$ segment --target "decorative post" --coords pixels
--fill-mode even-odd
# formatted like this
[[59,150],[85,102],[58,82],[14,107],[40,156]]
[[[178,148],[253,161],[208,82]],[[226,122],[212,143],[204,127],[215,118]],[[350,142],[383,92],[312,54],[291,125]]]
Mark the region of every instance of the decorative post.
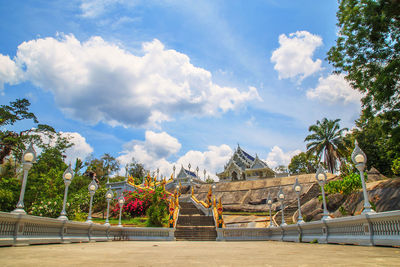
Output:
[[357,139],[355,142],[355,147],[352,153],[351,157],[353,162],[356,166],[357,170],[359,171],[362,184],[364,201],[364,208],[362,212],[362,214],[369,213],[375,213],[375,211],[373,210],[369,201],[368,195],[365,182],[364,174],[364,170],[366,165],[367,159],[366,154],[362,151],[358,145]]
[[302,187],[300,183],[298,181],[298,177],[296,177],[296,180],[294,186],[293,184],[293,188],[297,195],[298,203],[298,219],[297,223],[304,223],[301,212],[301,210],[300,195],[302,188]]
[[223,228],[224,222],[222,212],[223,214],[223,208],[221,198],[221,196],[218,201],[217,211],[218,215],[217,220],[217,227],[219,228]]
[[92,223],[92,211],[93,197],[98,188],[97,182],[94,180],[95,174],[93,175],[93,179],[89,185],[88,188],[90,196],[90,200],[89,211],[88,217],[86,221],[86,223]]
[[28,173],[31,168],[36,161],[36,153],[33,147],[33,144],[31,143],[27,150],[24,153],[22,157],[23,169],[23,179],[22,184],[19,201],[18,202],[16,206],[16,209],[13,210],[12,213],[17,214],[26,214],[25,210],[24,209],[24,197],[26,186],[27,181]]
[[156,181],[157,181],[159,176],[159,172],[160,172],[159,168],[157,168],[157,175],[155,179],[153,180]]
[[67,199],[68,191],[69,186],[74,176],[73,171],[70,164],[66,170],[64,171],[63,178],[65,186],[65,191],[64,195],[63,206],[62,211],[58,219],[63,220],[68,220],[67,215],[65,208]]
[[191,164],[189,162],[188,167],[189,172],[191,168]]
[[176,168],[174,164],[173,169],[173,179],[175,179],[175,172]]
[[122,213],[122,209],[125,201],[123,193],[121,191],[118,201],[120,207],[119,218],[118,228],[119,227],[123,227],[121,221]]
[[320,165],[317,171],[316,176],[317,181],[321,188],[323,200],[323,208],[324,206],[323,217],[320,219],[323,220],[330,219],[329,213],[327,209],[326,202],[324,187],[324,186],[326,182],[327,176],[323,169],[321,165]]
[[169,228],[174,228],[174,212],[175,208],[174,205],[174,201],[172,197],[170,198],[169,209]]
[[267,203],[269,207],[269,219],[270,223],[268,227],[269,228],[271,228],[271,226],[275,226],[272,220],[271,212],[272,204],[272,200],[270,192],[268,192],[267,201]]
[[126,164],[125,169],[126,173],[125,171],[125,180],[127,183],[128,179],[128,175],[129,177],[128,172],[128,164]]
[[282,220],[281,225],[279,226],[283,226],[287,225],[284,218],[284,202],[285,198],[284,194],[282,190],[282,187],[280,187],[278,194],[278,199],[280,200],[281,204]]
[[197,165],[196,170],[196,175],[198,178],[199,167]]
[[103,225],[110,226],[109,219],[109,206],[110,202],[113,198],[114,197],[114,193],[110,187],[106,193],[107,208],[107,212],[105,224]]
[[204,181],[206,181],[206,170],[205,168],[203,172],[204,174]]

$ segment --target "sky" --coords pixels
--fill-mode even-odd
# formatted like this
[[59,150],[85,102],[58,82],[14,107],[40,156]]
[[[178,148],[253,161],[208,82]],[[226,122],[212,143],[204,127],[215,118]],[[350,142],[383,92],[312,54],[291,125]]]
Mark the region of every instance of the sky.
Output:
[[[204,168],[212,178],[222,170],[238,145],[253,156],[257,155],[273,168],[279,165],[288,165],[292,156],[306,150],[304,139],[309,133],[308,127],[325,117],[340,120],[341,127],[352,127],[360,112],[360,94],[351,88],[341,75],[335,75],[326,59],[326,53],[335,43],[337,36],[336,17],[337,1],[298,0],[200,1],[170,0],[72,0],[68,1],[20,0],[12,1],[0,0],[0,104],[5,105],[16,99],[25,98],[31,102],[31,109],[42,124],[50,125],[70,138],[74,145],[67,153],[67,161],[73,163],[77,157],[84,159],[91,154],[95,157],[108,153],[117,158],[123,167],[133,159],[144,164],[147,170],[160,169],[161,175],[170,176],[174,164],[177,169],[190,163],[193,171],[198,167],[202,178]],[[13,130],[28,129],[35,126],[32,122],[22,121],[9,128]]]

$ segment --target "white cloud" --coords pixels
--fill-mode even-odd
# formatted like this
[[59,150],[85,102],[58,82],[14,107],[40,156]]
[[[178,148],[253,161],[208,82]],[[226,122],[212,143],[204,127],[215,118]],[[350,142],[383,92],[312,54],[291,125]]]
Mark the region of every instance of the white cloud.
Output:
[[123,166],[131,161],[132,157],[139,162],[144,164],[145,168],[153,171],[159,168],[161,174],[168,177],[172,174],[174,164],[176,167],[176,175],[182,165],[187,169],[190,162],[192,172],[199,166],[199,176],[203,179],[203,170],[206,169],[208,175],[215,179],[216,178],[215,173],[222,170],[219,169],[229,160],[233,150],[227,145],[215,146],[209,146],[207,151],[202,152],[193,150],[189,151],[177,160],[174,162],[167,161],[169,157],[179,152],[181,145],[178,140],[165,132],[157,133],[150,131],[146,131],[145,137],[145,141],[133,141],[125,145],[125,149],[117,159]]
[[325,78],[320,76],[317,87],[313,89],[307,90],[307,98],[313,99],[317,99],[321,101],[325,101],[331,103],[336,103],[343,102],[346,104],[352,102],[359,103],[362,96],[360,92],[353,89],[350,85],[345,79],[343,74],[336,75],[332,74]]
[[293,156],[298,154],[302,151],[297,149],[297,150],[285,152],[278,146],[274,146],[268,154],[267,157],[266,161],[268,165],[270,168],[274,168],[280,165],[288,166]]
[[273,51],[271,58],[271,62],[275,63],[274,68],[279,74],[279,79],[292,78],[299,77],[300,81],[321,69],[321,65],[322,61],[319,59],[313,61],[312,57],[316,48],[322,45],[322,39],[319,35],[314,35],[306,31],[297,31],[297,32],[289,34],[289,37],[282,33],[279,37],[279,41],[280,47]]
[[118,3],[123,4],[123,3],[128,4],[129,2],[133,3],[135,1],[129,0],[131,1],[117,0],[82,0],[80,7],[80,8],[82,12],[82,16],[88,18],[95,18],[101,15],[105,12],[107,11],[107,9]]
[[78,158],[82,160],[83,160],[93,152],[93,148],[86,142],[86,138],[76,132],[60,132],[62,137],[67,137],[74,145],[66,150],[65,155],[66,153],[66,162],[68,163],[75,164],[76,159]]
[[111,125],[136,126],[155,126],[164,121],[173,120],[175,116],[186,114],[197,116],[214,116],[235,109],[253,99],[261,100],[255,87],[250,87],[248,91],[241,92],[237,88],[221,86],[212,82],[212,74],[204,69],[193,66],[188,56],[173,50],[165,49],[164,45],[156,39],[151,42],[143,43],[142,50],[142,56],[137,56],[99,37],[93,37],[87,41],[82,43],[72,35],[62,35],[58,38],[42,38],[22,43],[18,48],[17,55],[15,61],[20,68],[25,70],[23,74],[25,79],[44,89],[53,93],[56,102],[63,111],[71,117],[95,124],[102,121]]
[[[93,152],[93,148],[86,142],[86,138],[80,134],[76,132],[59,132],[59,136],[68,139],[71,144],[74,144],[70,148],[66,149],[65,154],[66,157],[64,162],[74,164],[77,158],[83,160]],[[52,146],[56,145],[57,135],[55,134],[49,134],[44,135],[39,133],[41,140],[46,144]],[[36,152],[39,154],[43,151],[39,147]]]
[[4,87],[5,82],[6,83],[11,84],[16,84],[20,78],[20,71],[13,60],[10,59],[9,56],[5,56],[1,54],[0,55],[0,89],[1,91]]

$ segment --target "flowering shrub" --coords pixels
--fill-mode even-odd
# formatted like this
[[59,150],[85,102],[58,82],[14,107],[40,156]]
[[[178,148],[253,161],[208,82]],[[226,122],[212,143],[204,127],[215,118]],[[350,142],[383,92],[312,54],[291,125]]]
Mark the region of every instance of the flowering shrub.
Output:
[[[55,218],[59,216],[62,209],[62,205],[63,203],[61,199],[49,199],[38,202],[34,202],[31,206],[30,211],[28,211],[28,214],[37,216],[50,217]],[[66,205],[69,206],[69,204]]]
[[[154,190],[144,190],[140,189],[137,191],[131,192],[133,191],[124,192],[124,196],[125,202],[123,206],[123,214],[128,217],[138,217],[146,215],[148,209],[156,199],[160,199],[160,201],[166,202],[167,196],[166,192],[159,192],[156,194]],[[118,216],[120,208],[118,201],[117,201],[111,212],[111,216]],[[159,191],[159,189],[156,190]]]

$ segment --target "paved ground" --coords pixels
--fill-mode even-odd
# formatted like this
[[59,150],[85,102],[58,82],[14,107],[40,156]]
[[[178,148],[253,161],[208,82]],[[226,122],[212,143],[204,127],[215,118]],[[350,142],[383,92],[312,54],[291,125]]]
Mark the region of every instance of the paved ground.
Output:
[[40,245],[21,247],[0,247],[0,266],[115,266],[201,266],[205,267],[212,266],[400,266],[400,249],[396,248],[309,244],[299,244],[287,242],[262,241],[254,242],[140,242],[127,241],[123,242],[106,242],[58,245]]

